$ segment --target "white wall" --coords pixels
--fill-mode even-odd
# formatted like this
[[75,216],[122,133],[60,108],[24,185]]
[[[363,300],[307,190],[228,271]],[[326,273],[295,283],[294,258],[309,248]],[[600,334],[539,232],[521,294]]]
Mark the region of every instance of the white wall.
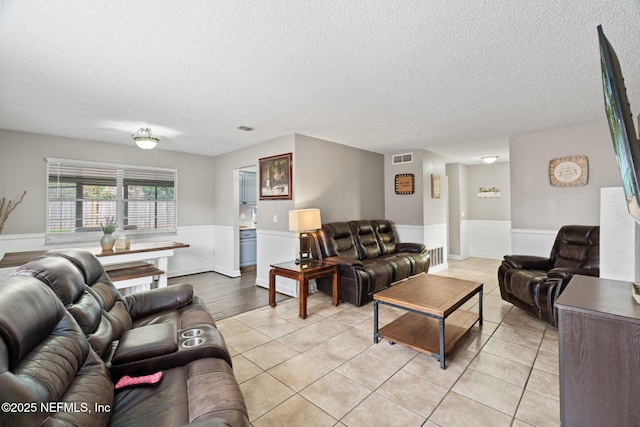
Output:
[[[474,165],[447,164],[449,205],[449,223],[448,240],[450,244],[449,255],[452,259],[464,259],[470,256],[500,259],[505,255],[511,253],[510,188],[510,169],[508,162],[490,164]],[[490,188],[495,187],[500,190],[500,198],[478,198],[478,191],[479,187]]]
[[600,277],[616,280],[633,281],[640,279],[638,272],[640,265],[638,257],[640,253],[640,228],[628,211],[623,188],[618,186],[613,188],[602,188],[601,193],[601,207],[600,212],[601,218],[600,241]]

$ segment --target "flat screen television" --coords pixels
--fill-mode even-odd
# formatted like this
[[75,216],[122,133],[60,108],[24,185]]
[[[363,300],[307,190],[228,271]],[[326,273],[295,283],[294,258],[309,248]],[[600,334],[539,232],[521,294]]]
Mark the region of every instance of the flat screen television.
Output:
[[636,136],[632,115],[620,66],[616,53],[604,34],[602,27],[598,26],[598,31],[601,59],[601,67],[605,109],[615,152],[621,176],[628,209],[637,222],[640,222],[639,188],[638,179],[640,173],[640,142]]

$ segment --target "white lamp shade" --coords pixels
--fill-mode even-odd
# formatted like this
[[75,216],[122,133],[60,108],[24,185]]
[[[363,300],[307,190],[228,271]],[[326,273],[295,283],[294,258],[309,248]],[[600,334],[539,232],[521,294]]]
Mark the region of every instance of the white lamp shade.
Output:
[[311,208],[311,209],[289,210],[289,230],[298,232],[314,230],[320,229],[322,225],[321,220],[320,210],[316,208]]

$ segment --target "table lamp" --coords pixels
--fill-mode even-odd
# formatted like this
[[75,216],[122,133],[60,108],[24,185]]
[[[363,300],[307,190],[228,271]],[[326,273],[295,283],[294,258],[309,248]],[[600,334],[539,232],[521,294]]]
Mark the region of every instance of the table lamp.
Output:
[[314,231],[322,227],[320,212],[320,210],[316,208],[307,209],[291,210],[289,212],[289,230],[298,232],[299,234],[300,246],[298,259],[296,259],[296,263],[301,264],[309,263],[312,259],[309,242],[309,231]]

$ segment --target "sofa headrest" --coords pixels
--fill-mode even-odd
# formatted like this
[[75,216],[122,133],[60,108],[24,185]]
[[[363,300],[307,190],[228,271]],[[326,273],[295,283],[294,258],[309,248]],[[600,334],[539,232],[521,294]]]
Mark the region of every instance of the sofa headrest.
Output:
[[374,227],[381,249],[383,254],[395,253],[397,249],[397,243],[395,233],[392,226],[391,222],[387,220],[373,220],[372,223]]
[[62,304],[49,288],[33,277],[13,275],[0,279],[0,335],[4,341],[9,355],[9,369],[13,368],[28,353],[49,335],[63,317],[68,314]]
[[567,226],[563,226],[559,231],[552,249],[550,257],[553,262],[554,267],[599,269],[599,226],[588,226],[571,225]]
[[341,239],[346,237],[350,237],[352,234],[350,226],[347,222],[335,222],[331,223],[323,224],[322,229],[324,233],[326,233],[327,237],[334,239]]
[[358,254],[354,237],[348,222],[335,222],[333,223],[323,224],[321,232],[318,235],[320,240],[320,244],[324,257],[341,256],[352,258],[358,258]]
[[79,269],[68,260],[63,258],[45,255],[20,267],[16,270],[16,274],[23,275],[28,275],[38,279],[51,288],[65,306],[71,304],[79,298],[85,291],[85,283],[84,278]]
[[359,254],[359,259],[370,259],[378,257],[381,253],[381,249],[378,242],[376,233],[375,233],[373,224],[367,220],[358,220],[356,221],[350,221],[349,224],[354,235]]
[[65,258],[74,264],[82,273],[84,275],[85,283],[89,285],[92,285],[100,280],[105,273],[105,270],[102,264],[96,256],[87,250],[79,249],[64,249],[51,251],[45,256],[56,256]]
[[575,245],[594,246],[599,244],[599,226],[568,225],[561,227],[558,234],[558,238],[562,240],[563,243]]

